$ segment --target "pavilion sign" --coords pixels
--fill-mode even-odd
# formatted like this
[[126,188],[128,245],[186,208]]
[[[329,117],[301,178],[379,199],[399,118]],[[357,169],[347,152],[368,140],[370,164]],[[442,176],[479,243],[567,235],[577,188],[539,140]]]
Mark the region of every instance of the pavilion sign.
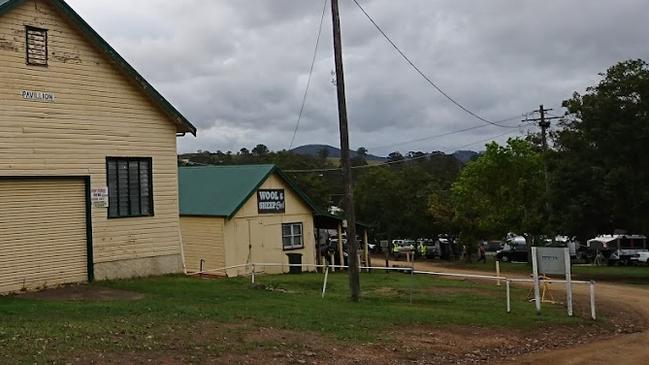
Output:
[[50,92],[34,91],[26,90],[22,90],[21,95],[24,100],[49,103],[54,102],[54,94]]

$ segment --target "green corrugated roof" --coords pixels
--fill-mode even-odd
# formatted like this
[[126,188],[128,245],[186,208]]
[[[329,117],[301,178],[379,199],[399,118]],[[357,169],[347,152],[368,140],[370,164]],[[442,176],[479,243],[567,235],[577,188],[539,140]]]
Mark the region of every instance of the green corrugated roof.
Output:
[[311,200],[279,169],[274,165],[233,165],[229,166],[179,167],[179,201],[181,215],[208,216],[217,216],[231,218],[241,207],[257,190],[271,174],[275,173],[281,177],[304,201],[309,206],[315,211],[316,209]]
[[[80,32],[86,36],[89,41],[101,49],[125,75],[133,81],[150,99],[157,106],[177,125],[177,132],[187,132],[196,135],[196,128],[150,84],[123,58],[77,13],[63,0],[51,0],[50,3],[66,17]],[[8,11],[26,0],[0,0],[0,16]]]
[[275,167],[272,165],[248,165],[244,166],[217,166],[179,167],[179,198],[181,215],[217,216],[232,217],[240,207],[256,189],[270,174]]

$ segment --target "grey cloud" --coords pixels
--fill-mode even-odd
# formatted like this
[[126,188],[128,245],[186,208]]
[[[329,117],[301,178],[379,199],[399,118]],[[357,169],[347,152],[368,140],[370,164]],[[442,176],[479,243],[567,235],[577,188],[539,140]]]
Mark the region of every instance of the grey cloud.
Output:
[[[183,138],[179,143],[181,152],[198,149],[238,151],[242,147],[263,143],[274,149],[287,148],[294,127],[306,79],[323,2],[318,0],[187,0],[179,1],[69,0],[72,5],[151,82],[199,127],[199,138]],[[559,114],[561,101],[597,81],[597,74],[616,62],[630,58],[649,58],[646,45],[648,2],[641,0],[598,1],[564,0],[533,1],[527,0],[456,1],[452,0],[360,0],[393,40],[436,82],[467,107],[492,120],[508,118],[536,108],[541,103],[554,107]],[[453,106],[411,71],[349,0],[342,0],[342,26],[352,144],[368,146],[373,153],[384,154],[396,149],[449,150],[507,132],[492,125],[457,135],[394,147],[371,150],[395,142],[433,135],[482,124]],[[336,99],[330,73],[333,68],[330,16],[327,12],[310,94],[296,143],[338,143]],[[471,147],[478,150],[484,142]]]

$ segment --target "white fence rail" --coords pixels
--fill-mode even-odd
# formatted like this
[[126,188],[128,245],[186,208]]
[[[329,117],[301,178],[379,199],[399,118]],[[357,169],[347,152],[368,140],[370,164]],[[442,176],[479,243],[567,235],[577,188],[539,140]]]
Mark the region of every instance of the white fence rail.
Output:
[[[530,278],[509,278],[505,276],[497,275],[498,276],[461,273],[439,272],[416,270],[411,267],[389,267],[367,266],[359,266],[359,270],[403,271],[414,275],[423,275],[458,278],[465,278],[496,281],[498,285],[502,281],[506,281],[506,309],[507,313],[511,313],[511,302],[510,283],[534,283],[534,280]],[[348,265],[297,264],[271,263],[248,263],[221,268],[206,270],[189,274],[190,276],[211,275],[218,273],[227,274],[227,270],[246,268],[246,271],[250,270],[251,282],[254,284],[258,275],[257,268],[264,267],[281,267],[320,268],[324,269],[324,279],[322,291],[322,298],[325,297],[329,271],[331,269],[349,269]],[[595,281],[578,281],[572,280],[571,284],[589,285],[589,293],[591,318],[596,321],[595,285]],[[566,283],[566,280],[558,279],[551,279],[547,281],[559,283]]]

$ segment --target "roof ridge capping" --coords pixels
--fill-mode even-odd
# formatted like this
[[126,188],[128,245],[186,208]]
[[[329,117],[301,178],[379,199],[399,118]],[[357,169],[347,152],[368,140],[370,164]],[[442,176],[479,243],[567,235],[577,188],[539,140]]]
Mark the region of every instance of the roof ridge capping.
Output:
[[[84,36],[113,62],[123,73],[128,78],[146,94],[152,102],[162,110],[177,126],[177,132],[184,133],[190,133],[196,136],[196,127],[186,118],[168,101],[145,79],[107,42],[69,5],[63,0],[48,0],[63,16],[69,20],[71,24],[77,28]],[[22,3],[26,0],[0,0],[0,16]]]

